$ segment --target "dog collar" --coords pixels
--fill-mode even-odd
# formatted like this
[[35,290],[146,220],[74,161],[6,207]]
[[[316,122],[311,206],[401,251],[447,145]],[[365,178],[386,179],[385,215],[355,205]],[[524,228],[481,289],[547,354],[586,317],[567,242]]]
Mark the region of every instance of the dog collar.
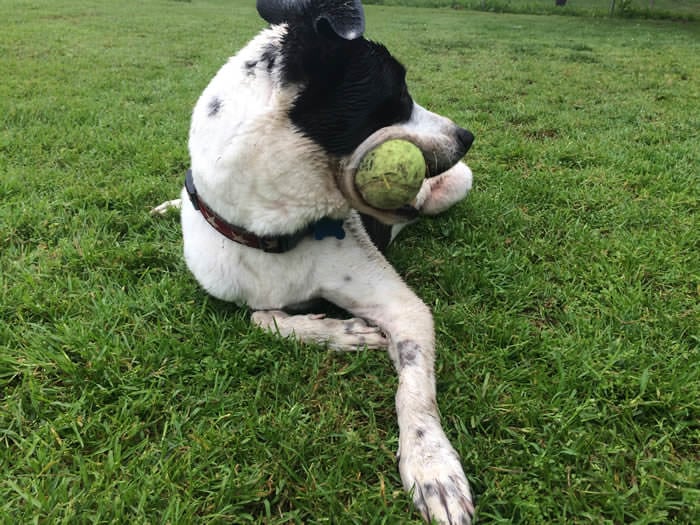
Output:
[[214,229],[227,238],[237,243],[261,250],[267,253],[285,253],[296,247],[302,239],[309,235],[313,235],[314,239],[321,240],[327,237],[334,237],[342,240],[345,236],[342,219],[333,219],[325,217],[293,234],[274,236],[259,236],[241,227],[229,223],[208,206],[197,193],[194,183],[191,169],[188,168],[185,179],[185,187],[194,208],[201,213],[206,220]]

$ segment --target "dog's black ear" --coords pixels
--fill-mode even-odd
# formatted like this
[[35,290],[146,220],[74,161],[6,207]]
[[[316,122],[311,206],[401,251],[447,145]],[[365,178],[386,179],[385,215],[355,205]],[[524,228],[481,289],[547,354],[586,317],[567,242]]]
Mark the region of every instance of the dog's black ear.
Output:
[[321,32],[329,28],[336,35],[346,40],[353,40],[360,37],[364,32],[365,21],[363,7],[360,0],[257,0],[257,9],[260,16],[270,24],[278,24],[304,18],[310,17],[316,31]]

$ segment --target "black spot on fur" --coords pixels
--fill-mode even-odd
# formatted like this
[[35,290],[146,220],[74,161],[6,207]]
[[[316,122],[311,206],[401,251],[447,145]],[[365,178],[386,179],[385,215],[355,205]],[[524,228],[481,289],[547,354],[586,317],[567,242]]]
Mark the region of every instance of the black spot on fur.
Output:
[[244,63],[245,70],[248,77],[255,77],[255,67],[257,66],[258,62],[257,60],[249,60]]
[[273,48],[269,48],[262,53],[260,61],[267,63],[267,72],[271,72],[274,67],[276,63],[276,50]]
[[409,366],[414,365],[417,357],[421,350],[420,346],[413,341],[409,340],[405,340],[397,343],[397,347],[399,360],[399,366],[402,368]]
[[416,357],[416,353],[412,350],[402,354],[401,353],[403,364],[402,366],[406,366],[410,365],[414,362]]
[[346,274],[346,275],[343,276],[343,280],[345,283],[349,283],[353,280],[351,276]]
[[223,103],[222,100],[217,97],[213,97],[210,101],[208,105],[208,116],[213,117],[217,115],[221,109]]
[[452,518],[448,509],[449,509],[447,502],[447,498],[448,496],[447,491],[445,487],[442,483],[438,481],[437,483],[438,493],[441,503],[447,513],[448,523],[453,523]]
[[425,433],[424,429],[420,428],[417,428],[415,434],[417,439],[419,440],[423,438],[425,434]]
[[426,497],[431,497],[437,495],[438,491],[438,490],[435,484],[429,482],[424,484],[423,483],[422,489],[423,495]]
[[362,38],[349,41],[322,33],[316,33],[311,23],[298,21],[284,37],[282,46],[283,60],[283,82],[288,83],[298,83],[303,87],[290,112],[290,118],[300,131],[320,145],[330,154],[340,156],[349,154],[365,139],[375,131],[383,127],[408,120],[412,112],[413,102],[406,88],[404,67],[381,45]]

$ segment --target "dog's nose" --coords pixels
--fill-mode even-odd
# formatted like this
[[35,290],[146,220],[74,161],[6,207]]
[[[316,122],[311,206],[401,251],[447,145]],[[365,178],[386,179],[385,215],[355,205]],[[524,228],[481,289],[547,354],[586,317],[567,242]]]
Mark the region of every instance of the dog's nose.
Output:
[[470,148],[474,140],[474,135],[469,131],[465,129],[457,127],[457,137],[459,141],[463,146],[464,150],[462,155],[466,154]]

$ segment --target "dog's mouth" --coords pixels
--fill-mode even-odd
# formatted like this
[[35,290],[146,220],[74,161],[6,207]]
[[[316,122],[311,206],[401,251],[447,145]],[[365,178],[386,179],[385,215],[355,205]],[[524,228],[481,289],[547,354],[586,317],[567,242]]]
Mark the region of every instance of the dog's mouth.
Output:
[[390,126],[378,130],[364,141],[340,167],[337,177],[337,184],[341,191],[352,207],[361,212],[372,216],[384,223],[391,224],[407,222],[417,218],[419,214],[418,208],[411,204],[407,204],[394,209],[380,209],[369,204],[360,193],[355,184],[355,176],[361,161],[370,151],[387,141],[398,139],[413,143],[422,151],[426,166],[425,179],[440,175],[455,166],[468,151],[474,140],[474,136],[468,131],[461,128],[456,128],[456,138],[453,142],[451,148],[439,148],[429,139],[412,135],[401,126]]

